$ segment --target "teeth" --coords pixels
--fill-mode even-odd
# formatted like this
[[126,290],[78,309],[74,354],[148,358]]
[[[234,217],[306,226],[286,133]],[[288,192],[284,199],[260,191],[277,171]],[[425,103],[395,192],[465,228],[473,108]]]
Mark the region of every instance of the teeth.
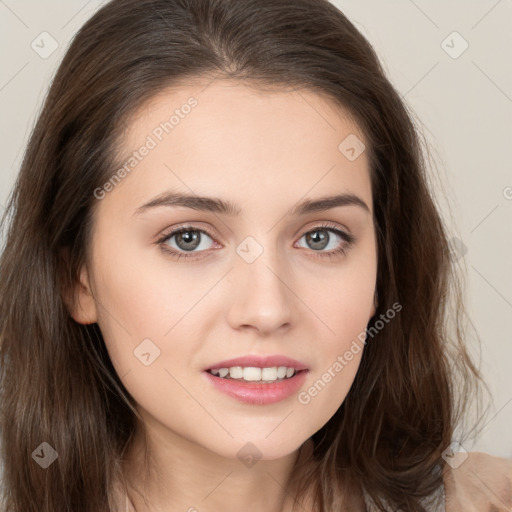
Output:
[[261,380],[276,380],[277,378],[277,367],[273,367],[271,368],[262,368],[261,371]]
[[[243,368],[243,379],[247,381],[257,381],[262,380],[262,369],[257,367],[247,367]],[[231,368],[230,370],[230,378],[231,376]]]
[[236,367],[231,367],[229,370],[229,376],[232,378],[236,379],[240,379],[244,377],[244,371],[242,367],[238,366]]
[[209,370],[213,375],[217,375],[222,378],[228,378],[248,381],[249,382],[259,381],[264,382],[272,382],[281,379],[292,377],[296,372],[294,368],[286,367],[285,366],[260,368],[256,367],[249,367],[233,366],[235,367],[213,369]]

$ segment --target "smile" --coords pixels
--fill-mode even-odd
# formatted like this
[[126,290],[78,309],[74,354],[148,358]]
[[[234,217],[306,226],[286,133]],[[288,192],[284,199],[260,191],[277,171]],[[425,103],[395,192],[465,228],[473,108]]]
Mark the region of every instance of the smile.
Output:
[[[306,378],[310,370],[300,370],[296,372],[294,368],[288,368],[284,367],[276,368],[233,367],[235,375],[240,375],[240,371],[243,371],[243,377],[234,378],[230,376],[231,368],[221,368],[218,375],[214,374],[215,369],[205,371],[202,373],[214,389],[235,399],[243,403],[255,405],[266,405],[282,401],[297,393],[303,385]],[[267,373],[263,370],[270,370],[270,374],[276,379],[262,380],[262,377],[267,379]],[[282,368],[285,368],[285,376],[280,378],[276,377],[280,369],[280,375],[284,374]],[[253,380],[245,380],[246,371],[248,377]],[[222,369],[223,371],[224,377],[219,376]],[[288,372],[292,375],[287,377]]]
[[226,378],[251,382],[258,381],[264,383],[268,383],[291,378],[296,372],[295,368],[283,366],[262,368],[256,367],[250,367],[234,366],[229,368],[210,369],[210,373],[221,378]]

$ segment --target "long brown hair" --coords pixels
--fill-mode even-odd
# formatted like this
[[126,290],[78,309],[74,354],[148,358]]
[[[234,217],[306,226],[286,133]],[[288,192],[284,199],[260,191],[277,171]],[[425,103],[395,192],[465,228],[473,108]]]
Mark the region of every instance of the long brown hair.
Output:
[[[63,297],[77,280],[79,267],[90,260],[92,218],[97,200],[93,191],[107,182],[117,168],[116,151],[129,116],[156,94],[199,77],[225,77],[269,87],[305,88],[323,95],[352,114],[368,140],[375,220],[378,236],[378,308],[371,325],[398,302],[402,311],[368,340],[355,381],[339,410],[313,437],[313,456],[293,474],[302,493],[313,488],[318,511],[342,511],[343,486],[350,482],[361,487],[381,511],[387,503],[395,509],[425,511],[425,500],[441,488],[443,455],[478,395],[480,376],[465,345],[465,318],[460,281],[456,274],[448,236],[429,185],[421,137],[404,102],[387,79],[374,50],[347,18],[327,0],[113,0],[102,7],[76,34],[54,78],[30,140],[1,225],[9,223],[0,263],[0,394],[2,414],[3,506],[8,512],[103,511],[112,509],[112,485],[139,419],[134,402],[114,370],[97,324],[80,325],[71,318]],[[52,454],[46,442],[59,457],[44,470],[35,462],[38,454]]]

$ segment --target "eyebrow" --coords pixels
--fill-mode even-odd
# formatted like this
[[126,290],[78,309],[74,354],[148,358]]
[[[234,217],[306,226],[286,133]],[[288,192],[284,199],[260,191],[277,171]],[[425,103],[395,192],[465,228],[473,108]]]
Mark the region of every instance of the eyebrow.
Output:
[[[138,215],[148,210],[159,207],[166,207],[181,206],[200,211],[217,213],[232,216],[238,216],[242,211],[240,207],[232,202],[212,197],[204,197],[191,194],[167,192],[154,198],[150,201],[135,210],[134,215]],[[322,212],[336,207],[349,206],[356,206],[360,207],[369,213],[371,213],[367,204],[359,197],[353,194],[340,194],[338,195],[328,196],[315,199],[307,199],[292,208],[288,214],[289,216],[304,215],[314,212]]]

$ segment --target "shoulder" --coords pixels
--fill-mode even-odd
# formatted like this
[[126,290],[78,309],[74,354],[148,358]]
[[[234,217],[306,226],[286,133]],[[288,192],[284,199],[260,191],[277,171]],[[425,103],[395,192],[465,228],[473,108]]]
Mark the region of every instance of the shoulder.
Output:
[[512,510],[512,460],[494,456],[481,452],[455,453],[453,457],[443,468],[443,475],[445,490],[445,500],[446,512],[455,512],[461,510],[468,512],[499,512]]

